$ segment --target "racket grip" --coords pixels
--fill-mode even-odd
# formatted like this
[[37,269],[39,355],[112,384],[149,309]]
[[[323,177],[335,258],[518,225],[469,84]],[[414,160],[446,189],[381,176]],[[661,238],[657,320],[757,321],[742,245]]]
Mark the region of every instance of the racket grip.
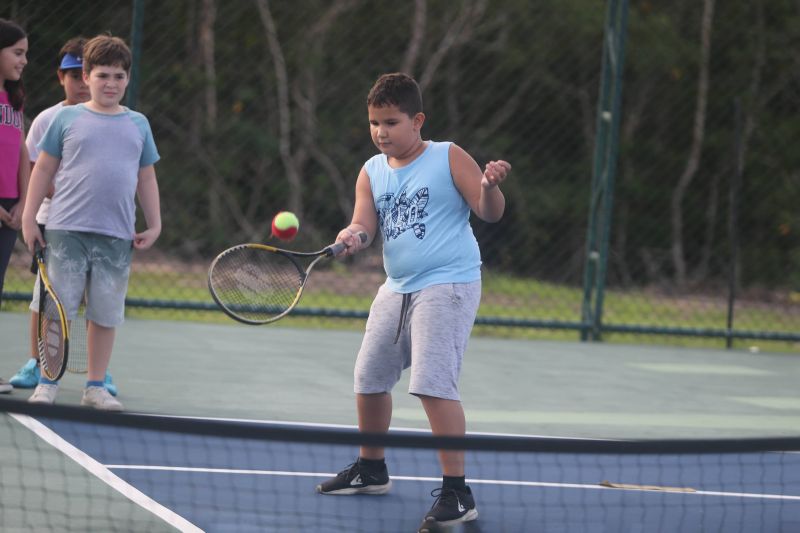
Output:
[[[341,242],[337,242],[329,247],[328,249],[331,256],[338,256],[346,248],[345,244]],[[364,243],[367,241],[368,237],[366,233],[362,231],[360,231],[356,234],[362,243]]]

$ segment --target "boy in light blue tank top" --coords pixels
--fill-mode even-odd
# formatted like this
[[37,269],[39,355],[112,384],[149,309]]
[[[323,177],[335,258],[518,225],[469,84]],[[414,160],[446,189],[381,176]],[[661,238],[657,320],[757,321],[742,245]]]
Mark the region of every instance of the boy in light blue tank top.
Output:
[[[383,256],[387,278],[372,304],[354,374],[359,426],[361,432],[387,433],[392,413],[391,391],[404,369],[411,367],[409,392],[420,398],[435,436],[465,436],[465,418],[457,387],[461,363],[480,300],[480,252],[468,220],[471,211],[486,222],[497,222],[504,213],[505,199],[498,185],[505,180],[511,167],[506,161],[490,161],[482,172],[472,157],[455,144],[422,140],[421,131],[425,118],[419,86],[413,78],[401,73],[381,75],[367,97],[371,136],[380,153],[367,161],[357,177],[354,214],[351,223],[336,238],[347,245],[346,255],[354,254],[369,245],[379,232],[383,240]],[[443,472],[443,486],[432,493],[437,499],[425,515],[422,530],[474,520],[478,515],[471,489],[465,484],[463,451],[440,450],[439,456]],[[362,446],[357,461],[316,488],[321,494],[385,494],[391,486],[383,448]],[[365,244],[353,236],[362,230],[369,236]]]
[[[65,107],[56,114],[38,146],[41,150],[34,167],[23,216],[23,235],[29,250],[33,252],[35,244],[46,246],[46,263],[51,282],[63,305],[69,320],[75,317],[84,292],[86,296],[88,362],[88,379],[81,403],[98,409],[121,410],[123,405],[110,395],[103,383],[112,351],[116,327],[124,321],[124,304],[133,249],[145,250],[151,247],[161,233],[160,201],[154,165],[159,158],[148,121],[144,116],[120,105],[127,86],[132,57],[127,45],[119,38],[100,34],[84,46],[83,76],[91,95],[89,103]],[[41,235],[35,216],[59,167],[45,235]],[[59,385],[42,377],[29,402],[54,403]],[[135,229],[135,199],[137,195],[147,224],[147,229],[137,233]]]

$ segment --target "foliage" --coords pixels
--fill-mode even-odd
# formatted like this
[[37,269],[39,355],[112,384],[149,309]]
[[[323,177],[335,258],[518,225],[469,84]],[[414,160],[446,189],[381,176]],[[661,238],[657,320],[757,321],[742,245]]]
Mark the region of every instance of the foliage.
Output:
[[[408,69],[423,85],[427,118],[423,133],[429,139],[452,140],[471,152],[480,165],[494,158],[508,159],[515,168],[504,188],[509,206],[501,224],[472,223],[490,270],[581,288],[606,4],[592,0],[428,0],[400,3],[347,0],[251,1],[177,0],[145,3],[138,108],[150,118],[162,159],[157,166],[164,209],[164,232],[158,249],[186,259],[208,258],[231,242],[268,240],[270,220],[276,211],[289,209],[299,214],[302,228],[297,247],[317,248],[349,220],[355,178],[363,162],[375,152],[368,135],[364,98],[375,78],[383,72]],[[700,117],[704,130],[698,168],[681,205],[683,252],[689,286],[677,285],[671,198],[688,162],[697,112],[703,1],[630,0],[620,137],[608,281],[611,287],[659,287],[680,291],[715,291],[722,296],[733,264],[737,266],[739,288],[798,289],[800,265],[800,156],[793,143],[800,135],[797,64],[800,18],[797,1],[713,2],[707,110]],[[76,33],[130,35],[131,1],[75,1],[55,7],[51,2],[13,0],[0,14],[18,19],[31,33],[31,61],[24,75],[30,96],[25,110],[29,119],[61,97],[53,70],[59,44]],[[733,257],[733,235],[737,235],[741,251]],[[731,214],[739,211],[732,234]]]

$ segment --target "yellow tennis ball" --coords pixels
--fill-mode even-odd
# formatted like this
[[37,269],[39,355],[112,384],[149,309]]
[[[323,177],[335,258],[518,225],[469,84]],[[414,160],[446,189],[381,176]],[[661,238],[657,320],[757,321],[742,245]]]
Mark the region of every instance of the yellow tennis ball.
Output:
[[292,240],[296,235],[299,229],[299,221],[294,213],[287,211],[281,211],[273,218],[272,225],[272,234],[279,239],[287,241]]

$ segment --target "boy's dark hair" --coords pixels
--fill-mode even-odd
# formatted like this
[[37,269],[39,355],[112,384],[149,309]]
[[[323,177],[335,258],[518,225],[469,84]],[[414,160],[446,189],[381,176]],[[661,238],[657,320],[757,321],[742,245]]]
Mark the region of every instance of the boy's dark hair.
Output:
[[83,50],[83,68],[85,73],[89,74],[95,66],[116,66],[120,67],[127,72],[129,72],[132,64],[132,55],[130,50],[124,41],[120,38],[108,35],[98,35],[85,43]]
[[367,105],[375,107],[397,106],[399,110],[411,117],[423,111],[422,97],[420,87],[412,77],[400,72],[381,75],[374,84],[367,97]]
[[87,41],[84,37],[79,37],[70,38],[62,47],[58,55],[58,65],[60,65],[65,55],[69,54],[77,58],[83,58],[83,51]]
[[[0,18],[0,49],[9,47],[21,40],[27,38],[25,31],[16,23],[10,20]],[[18,111],[22,108],[24,101],[24,87],[21,79],[16,81],[8,80],[4,80],[4,88],[8,95],[9,102],[14,110]]]

